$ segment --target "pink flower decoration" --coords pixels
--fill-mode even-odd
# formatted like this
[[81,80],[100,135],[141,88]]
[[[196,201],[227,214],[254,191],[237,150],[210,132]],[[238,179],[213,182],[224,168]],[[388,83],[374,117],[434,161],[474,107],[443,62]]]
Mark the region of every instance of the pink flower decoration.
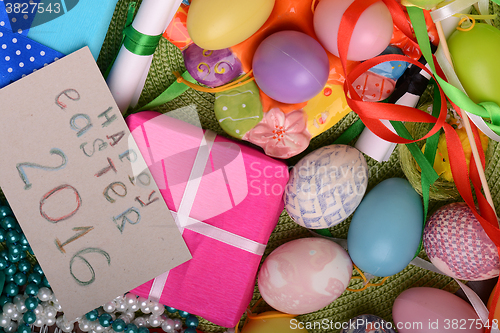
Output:
[[267,155],[278,158],[288,158],[296,155],[305,150],[309,144],[311,136],[307,130],[307,115],[302,109],[296,110],[286,114],[282,112],[279,108],[273,108],[264,114],[262,121],[251,130],[245,134],[244,139],[262,147]]

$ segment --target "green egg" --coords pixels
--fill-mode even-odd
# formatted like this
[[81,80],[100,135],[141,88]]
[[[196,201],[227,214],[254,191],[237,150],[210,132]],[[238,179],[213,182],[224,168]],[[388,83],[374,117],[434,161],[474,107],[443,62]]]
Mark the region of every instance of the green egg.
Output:
[[500,30],[487,24],[477,22],[471,31],[456,31],[448,38],[448,44],[454,65],[456,73],[469,97],[476,103],[487,102],[495,102],[500,106]]
[[257,125],[262,119],[263,114],[262,105],[260,99],[259,90],[256,84],[252,81],[242,86],[222,92],[216,93],[214,107],[215,115],[220,125],[225,132],[234,137],[240,139],[244,136],[244,134]]

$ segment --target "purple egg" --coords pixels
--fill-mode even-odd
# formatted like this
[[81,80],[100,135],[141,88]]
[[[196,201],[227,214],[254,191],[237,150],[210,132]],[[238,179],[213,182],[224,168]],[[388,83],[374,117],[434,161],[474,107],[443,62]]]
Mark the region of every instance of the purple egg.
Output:
[[225,84],[231,81],[237,77],[242,73],[241,64],[230,49],[212,50],[205,50],[195,44],[191,44],[184,52],[184,58],[185,66],[190,75],[197,81],[210,87],[217,87]]
[[327,81],[329,73],[329,60],[326,52],[320,44],[313,38],[303,33],[295,31],[280,31],[266,38],[259,46],[254,54],[253,63],[254,76],[257,84],[263,92],[276,101],[292,104],[304,102],[312,98],[322,91]]

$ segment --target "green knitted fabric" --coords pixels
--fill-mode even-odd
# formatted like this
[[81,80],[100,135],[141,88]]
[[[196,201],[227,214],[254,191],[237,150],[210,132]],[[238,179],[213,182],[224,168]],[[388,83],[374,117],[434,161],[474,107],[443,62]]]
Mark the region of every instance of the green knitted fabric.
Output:
[[[450,278],[423,270],[409,265],[404,271],[389,278],[383,286],[369,288],[362,292],[346,292],[330,305],[316,312],[299,316],[298,319],[307,322],[320,322],[325,319],[335,322],[344,322],[357,315],[368,313],[380,316],[388,321],[392,320],[391,310],[395,298],[403,291],[411,287],[424,286],[439,288],[453,292],[458,289],[457,284]],[[154,56],[151,68],[136,110],[151,101],[176,80],[172,72],[185,70],[181,52],[174,46],[162,38]],[[203,127],[212,130],[221,135],[227,136],[218,124],[213,111],[214,95],[207,93],[203,93],[189,89],[183,95],[155,109],[164,112],[190,105],[196,106]],[[99,69],[104,73],[112,62],[119,50],[128,7],[130,0],[119,0],[98,60]],[[276,228],[271,236],[262,261],[277,247],[291,240],[311,236],[310,232],[294,223],[284,210]],[[397,149],[388,162],[379,163],[366,156],[369,167],[369,190],[386,178],[403,177]],[[312,140],[308,149],[300,155],[290,159],[288,162],[291,166],[308,153],[322,146],[330,144],[353,123],[359,118],[352,112],[332,128]],[[498,143],[491,141],[489,151],[491,157],[486,172],[494,202],[500,208],[500,169],[498,165],[500,157],[500,148]],[[346,238],[351,218],[332,228],[331,232],[335,237]],[[205,332],[226,332],[226,328],[220,327],[202,319],[198,328]],[[352,280],[348,287],[358,289],[362,287],[362,280]],[[261,297],[256,283],[251,306]],[[442,202],[430,202],[430,213],[445,203]],[[256,308],[256,312],[271,310],[264,302]],[[333,330],[318,330],[309,330],[310,333],[329,332],[337,332]],[[499,6],[493,5],[490,12],[500,13]],[[500,26],[500,18],[495,19],[496,27]],[[0,190],[0,199],[4,196]],[[419,255],[425,258],[425,252]],[[371,282],[379,282],[379,278]]]

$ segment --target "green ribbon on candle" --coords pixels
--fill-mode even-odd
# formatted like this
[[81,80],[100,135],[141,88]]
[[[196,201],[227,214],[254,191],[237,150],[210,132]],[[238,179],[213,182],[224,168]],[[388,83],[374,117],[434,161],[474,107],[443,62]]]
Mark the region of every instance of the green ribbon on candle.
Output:
[[[123,33],[121,45],[125,46],[127,50],[134,54],[142,56],[148,56],[154,54],[156,48],[160,41],[162,34],[154,36],[150,35],[143,34],[136,30],[132,25],[133,20],[136,10],[137,6],[137,2],[131,2],[128,7],[128,11],[125,26]],[[107,69],[104,75],[105,78],[107,78],[116,60],[117,54]]]
[[143,34],[136,30],[132,25],[134,16],[137,8],[137,3],[132,1],[129,5],[125,27],[123,31],[122,44],[132,53],[137,55],[146,56],[154,54],[157,46],[161,38],[162,34],[156,35],[155,36]]
[[154,54],[157,46],[163,34],[155,35],[156,36],[143,34],[138,31],[131,25],[130,25],[125,28],[123,33],[125,37],[123,43],[126,49],[133,53],[137,55],[144,56],[148,56]]

